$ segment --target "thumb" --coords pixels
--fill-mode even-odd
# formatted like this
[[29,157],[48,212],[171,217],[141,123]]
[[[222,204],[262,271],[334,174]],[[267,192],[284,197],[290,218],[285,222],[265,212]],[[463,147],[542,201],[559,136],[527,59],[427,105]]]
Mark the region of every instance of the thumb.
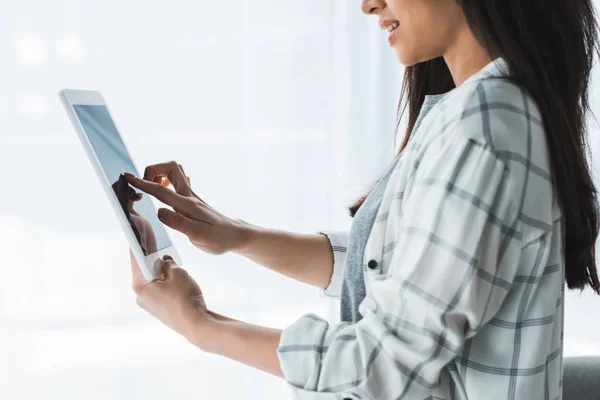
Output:
[[141,290],[148,282],[143,275],[143,274],[131,249],[130,250],[130,258],[132,270],[132,285],[134,292],[139,293]]
[[158,217],[160,221],[171,228],[179,231],[189,236],[192,234],[193,229],[194,225],[194,221],[183,215],[161,207],[158,211]]
[[165,280],[169,280],[170,277],[171,279],[172,273],[172,269],[178,267],[176,263],[170,256],[166,255],[160,260],[161,264],[161,272],[163,273],[164,279]]

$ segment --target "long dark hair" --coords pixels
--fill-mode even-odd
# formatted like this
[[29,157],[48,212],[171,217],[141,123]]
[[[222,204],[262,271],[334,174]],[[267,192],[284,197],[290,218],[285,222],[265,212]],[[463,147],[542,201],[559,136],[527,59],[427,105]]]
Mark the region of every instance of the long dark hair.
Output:
[[[596,268],[595,245],[599,230],[597,196],[586,157],[590,155],[587,139],[586,115],[590,112],[588,97],[590,77],[595,55],[599,54],[598,27],[592,0],[535,1],[513,0],[457,0],[472,31],[490,55],[502,56],[510,67],[510,79],[525,89],[536,102],[542,114],[554,179],[564,217],[566,232],[565,247],[566,278],[569,289],[583,289],[588,285],[600,295],[600,284]],[[442,57],[406,68],[399,107],[399,120],[408,108],[408,124],[405,137],[397,156],[402,152],[414,127],[426,95],[444,93],[454,88],[453,79]],[[368,192],[349,208],[352,218],[366,199]]]

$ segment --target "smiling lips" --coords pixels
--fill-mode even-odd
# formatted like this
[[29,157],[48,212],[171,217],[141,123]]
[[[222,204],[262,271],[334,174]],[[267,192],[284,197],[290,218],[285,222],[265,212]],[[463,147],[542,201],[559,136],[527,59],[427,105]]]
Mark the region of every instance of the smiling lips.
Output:
[[388,43],[391,45],[394,35],[397,29],[400,25],[400,22],[397,20],[381,20],[379,23],[380,29],[388,31]]

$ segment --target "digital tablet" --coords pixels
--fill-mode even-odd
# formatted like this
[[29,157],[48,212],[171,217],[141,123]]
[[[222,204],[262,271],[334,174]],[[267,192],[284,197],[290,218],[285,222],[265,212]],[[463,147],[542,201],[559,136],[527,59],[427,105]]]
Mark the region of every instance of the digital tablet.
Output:
[[76,131],[99,180],[120,223],[134,255],[146,279],[152,280],[161,274],[159,259],[166,255],[170,255],[178,265],[182,265],[181,260],[165,227],[158,218],[156,209],[149,195],[137,192],[123,177],[123,173],[127,172],[140,177],[137,169],[101,93],[95,91],[63,89],[59,92],[59,96]]

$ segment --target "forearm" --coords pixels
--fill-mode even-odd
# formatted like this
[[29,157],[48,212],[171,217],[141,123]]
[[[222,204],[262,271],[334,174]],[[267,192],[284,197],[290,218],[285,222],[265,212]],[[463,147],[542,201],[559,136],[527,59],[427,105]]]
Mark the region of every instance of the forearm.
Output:
[[208,311],[208,315],[200,320],[193,331],[189,334],[188,340],[203,350],[207,352],[223,356],[280,377],[283,377],[277,354],[277,350],[282,332],[276,329],[262,327],[239,321]]
[[304,234],[265,228],[253,225],[239,219],[244,231],[244,243],[235,252],[267,268],[301,282],[324,289],[329,284],[332,276],[334,259],[330,243],[326,236],[319,234]]

